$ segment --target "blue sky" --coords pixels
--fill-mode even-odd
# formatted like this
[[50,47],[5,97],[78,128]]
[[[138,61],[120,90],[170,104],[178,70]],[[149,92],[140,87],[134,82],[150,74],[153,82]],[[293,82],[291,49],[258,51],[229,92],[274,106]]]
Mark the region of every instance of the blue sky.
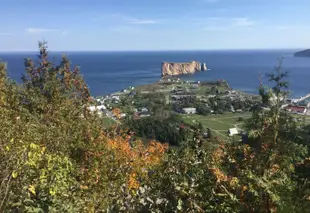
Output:
[[49,1],[27,0],[2,0],[0,8],[1,27],[0,32],[0,51],[29,51],[36,50],[38,40],[47,40],[51,50],[71,51],[86,50],[200,50],[227,49],[247,49],[310,48],[310,0],[304,0],[53,0]]

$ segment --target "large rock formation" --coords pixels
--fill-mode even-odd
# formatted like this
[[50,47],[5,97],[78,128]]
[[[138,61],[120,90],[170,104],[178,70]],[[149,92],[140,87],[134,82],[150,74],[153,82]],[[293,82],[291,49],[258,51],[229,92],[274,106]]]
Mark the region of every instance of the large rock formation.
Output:
[[297,57],[310,57],[310,49],[305,49],[307,50],[300,51],[295,53],[294,56]]
[[201,71],[202,69],[202,71],[206,71],[207,69],[206,63],[202,63]]
[[194,73],[198,71],[205,70],[203,69],[207,67],[205,66],[202,67],[201,63],[194,61],[191,62],[185,63],[177,63],[163,62],[162,67],[162,76],[166,76],[167,75],[172,76],[176,75],[189,74]]

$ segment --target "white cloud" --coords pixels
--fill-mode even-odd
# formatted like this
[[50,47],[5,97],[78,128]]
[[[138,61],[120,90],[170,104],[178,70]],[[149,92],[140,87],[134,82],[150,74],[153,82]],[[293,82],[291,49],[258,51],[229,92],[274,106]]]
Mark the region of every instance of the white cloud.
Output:
[[158,24],[159,22],[155,20],[141,19],[133,19],[127,23],[132,24],[139,24],[143,25],[152,24]]
[[235,29],[245,29],[250,27],[256,24],[257,22],[251,20],[251,19],[244,17],[205,17],[207,18],[198,19],[198,23],[197,21],[196,24],[200,25],[202,30],[205,31],[219,31]]
[[310,29],[310,26],[306,25],[278,25],[274,26],[268,26],[272,28],[272,29],[281,30],[297,30],[297,29],[301,30],[305,30]]
[[28,34],[37,34],[52,33],[56,33],[60,34],[64,36],[69,34],[69,31],[67,30],[54,29],[44,28],[27,28],[26,31]]
[[55,29],[39,28],[27,28],[26,31],[27,33],[34,34],[38,34],[50,32],[57,32],[61,30]]
[[211,3],[215,3],[219,1],[220,0],[205,0],[205,2]]
[[251,26],[255,24],[256,23],[252,21],[248,18],[234,18],[233,20],[232,27],[244,27]]
[[122,26],[118,26],[111,28],[112,31],[120,33],[140,33],[141,31],[140,29],[132,26],[124,25],[120,25]]
[[207,27],[201,30],[204,31],[225,31],[229,29],[230,28],[225,27],[227,28],[223,27]]
[[105,21],[113,25],[148,25],[161,23],[157,20],[145,18],[139,18],[128,15],[117,13],[113,13],[115,14],[107,14],[101,15],[93,19],[94,22]]

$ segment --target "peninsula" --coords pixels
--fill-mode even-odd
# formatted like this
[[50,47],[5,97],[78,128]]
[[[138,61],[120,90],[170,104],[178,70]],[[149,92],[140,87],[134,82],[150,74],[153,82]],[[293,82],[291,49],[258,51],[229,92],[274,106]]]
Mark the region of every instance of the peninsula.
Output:
[[294,56],[295,57],[310,57],[310,49],[305,49],[307,50],[300,51],[295,53]]
[[171,76],[187,74],[191,74],[199,71],[203,71],[207,70],[207,67],[205,63],[200,64],[202,63],[199,62],[194,61],[190,62],[184,63],[179,63],[163,62],[162,65],[162,77],[165,76]]

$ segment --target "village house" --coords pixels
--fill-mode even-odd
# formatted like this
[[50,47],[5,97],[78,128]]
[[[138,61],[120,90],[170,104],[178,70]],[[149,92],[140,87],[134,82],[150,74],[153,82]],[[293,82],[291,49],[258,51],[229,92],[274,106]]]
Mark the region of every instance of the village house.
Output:
[[140,112],[139,115],[141,118],[146,117],[148,117],[152,115],[147,111],[142,111],[144,112]]
[[184,114],[196,114],[196,108],[183,108],[182,111]]
[[96,112],[99,114],[97,115],[102,115],[102,113],[106,110],[106,106],[105,105],[101,105],[99,106],[89,106],[88,109],[89,110],[92,112]]
[[307,108],[303,106],[289,106],[284,109],[291,113],[296,114],[306,114],[307,110]]
[[230,136],[238,135],[239,134],[237,129],[236,128],[232,128],[228,130],[229,137]]
[[148,112],[148,109],[145,107],[143,107],[143,109],[142,107],[140,111],[143,112]]

